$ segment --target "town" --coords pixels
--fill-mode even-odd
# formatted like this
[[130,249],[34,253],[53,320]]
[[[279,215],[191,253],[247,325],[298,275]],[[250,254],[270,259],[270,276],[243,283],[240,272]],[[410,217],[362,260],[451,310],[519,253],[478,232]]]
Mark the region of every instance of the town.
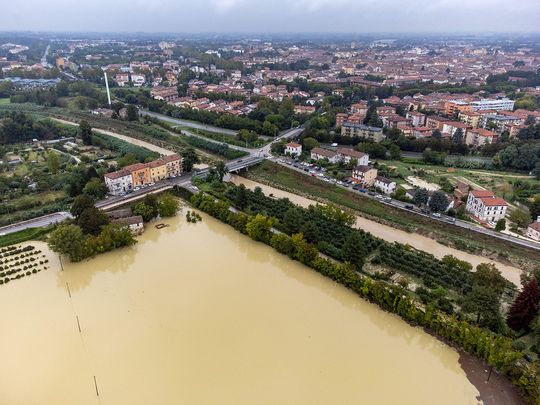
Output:
[[[472,365],[445,367],[463,371],[463,381],[451,384],[453,392],[466,386],[481,393],[467,397],[515,405],[538,400],[540,345],[539,290],[540,264],[540,41],[537,34],[518,35],[376,35],[194,34],[6,33],[0,33],[0,283],[2,289],[22,288],[58,270],[54,284],[69,298],[80,337],[91,340],[90,328],[102,321],[90,320],[85,294],[110,307],[115,326],[133,315],[133,326],[151,320],[149,345],[165,345],[178,363],[185,357],[163,342],[194,343],[185,337],[199,313],[183,317],[191,304],[212,318],[198,302],[208,300],[220,315],[202,333],[232,319],[250,319],[246,307],[260,312],[260,319],[288,319],[281,313],[264,312],[309,304],[321,314],[331,303],[319,308],[320,297],[305,295],[305,290],[324,291],[346,309],[375,304],[374,320],[386,311],[397,315],[396,337],[412,324],[430,332],[418,339],[434,339],[418,350],[442,344],[451,358],[458,348]],[[322,331],[343,327],[328,319],[318,332],[306,327],[297,333],[319,343]],[[315,322],[303,312],[294,312],[283,331],[304,321]],[[99,379],[109,378],[100,366],[91,384],[100,399]],[[465,373],[479,374],[482,384],[469,382]],[[299,294],[281,301],[287,290],[297,288]],[[330,402],[357,403],[351,395]],[[95,311],[106,320],[107,311],[98,306]],[[347,319],[338,309],[332,319]],[[184,330],[170,319],[182,319]],[[237,306],[232,289],[242,302]],[[133,338],[140,335],[128,326]]]

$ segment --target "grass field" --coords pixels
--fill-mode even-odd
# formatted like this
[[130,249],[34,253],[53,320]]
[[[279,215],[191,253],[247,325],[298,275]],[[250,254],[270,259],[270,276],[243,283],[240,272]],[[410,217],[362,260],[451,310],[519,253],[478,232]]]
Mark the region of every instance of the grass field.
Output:
[[0,247],[3,247],[23,242],[29,240],[40,239],[54,228],[50,226],[48,227],[30,228],[17,232],[5,235],[0,237]]
[[389,170],[392,178],[399,184],[408,184],[405,179],[409,176],[418,177],[428,182],[432,183],[439,184],[442,179],[447,179],[450,183],[454,184],[460,181],[470,184],[474,188],[484,188],[492,191],[499,196],[508,200],[513,199],[513,187],[512,183],[517,180],[525,181],[533,185],[540,186],[540,180],[522,173],[518,173],[469,169],[451,168],[443,166],[416,164],[393,160],[378,160],[378,164],[386,166]]
[[347,190],[268,161],[264,161],[262,164],[250,170],[246,176],[251,179],[320,200],[328,201],[353,210],[366,217],[411,232],[415,232],[432,237],[445,245],[450,245],[462,250],[479,254],[487,252],[505,257],[512,257],[518,264],[524,257],[529,264],[540,261],[540,252],[529,249],[523,248],[483,234],[477,234],[471,235],[470,231],[448,224],[437,221],[396,208],[381,204],[358,193],[353,193]]
[[5,105],[10,104],[10,98],[0,98],[0,105]]

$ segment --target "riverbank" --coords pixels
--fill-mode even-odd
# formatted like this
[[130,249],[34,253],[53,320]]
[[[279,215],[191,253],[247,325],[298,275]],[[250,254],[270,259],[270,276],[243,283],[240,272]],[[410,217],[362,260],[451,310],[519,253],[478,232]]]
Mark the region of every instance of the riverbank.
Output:
[[[452,255],[460,259],[469,262],[475,267],[481,263],[491,263],[495,264],[505,278],[517,286],[520,286],[520,276],[522,272],[520,268],[489,259],[483,256],[476,255],[469,253],[443,245],[432,239],[419,234],[410,233],[374,221],[361,216],[356,215],[356,220],[355,227],[370,232],[375,236],[390,242],[396,242],[413,246],[414,248],[428,252],[440,259],[446,255]],[[259,186],[265,194],[274,196],[277,198],[287,198],[292,202],[305,208],[321,202],[314,199],[312,199],[245,178],[234,174],[231,178],[231,182],[236,185],[243,184],[248,188],[252,190]]]
[[[280,231],[295,225],[282,214],[291,212],[285,206],[293,204],[285,201],[276,202],[260,193],[249,192],[247,211],[230,210],[226,200],[216,199],[214,195],[197,194],[191,198],[191,203],[239,231],[248,235],[253,240],[263,242],[289,258],[300,262],[321,274],[348,288],[360,297],[378,305],[381,309],[398,315],[409,324],[421,326],[445,340],[488,362],[510,378],[514,386],[525,396],[534,402],[538,397],[539,380],[536,371],[539,363],[527,363],[522,360],[523,354],[512,347],[512,339],[473,324],[464,319],[460,319],[430,305],[426,307],[418,301],[404,288],[362,274],[356,259],[349,260],[350,256],[346,250],[335,246],[332,250],[327,238],[316,246],[307,242],[302,233],[290,235],[296,231],[275,233],[272,228],[275,223],[270,216],[261,215],[261,207],[263,212],[279,211]],[[366,249],[366,245],[373,247],[375,242],[370,235],[355,231],[357,235],[355,242],[356,251]],[[332,256],[346,258],[345,262],[323,259],[317,246],[322,246],[325,242],[323,249],[333,251]],[[408,256],[408,260],[417,261],[417,257],[403,249],[402,254]],[[234,194],[234,201],[243,201],[236,198],[242,195],[238,190]],[[342,233],[349,233],[348,240],[351,236],[351,230],[342,229]],[[379,250],[385,246],[385,242],[380,242]],[[328,231],[333,227],[328,223]],[[423,269],[432,268],[430,264]]]
[[271,162],[266,161],[245,174],[246,178],[320,202],[330,202],[346,209],[352,210],[359,216],[395,229],[405,231],[410,234],[415,233],[436,241],[440,244],[476,255],[484,257],[502,264],[530,270],[540,261],[540,251],[522,247],[489,236],[481,233],[475,233],[473,238],[471,232],[467,230],[407,212],[403,210],[384,205],[344,189],[335,187],[316,178],[299,173]]

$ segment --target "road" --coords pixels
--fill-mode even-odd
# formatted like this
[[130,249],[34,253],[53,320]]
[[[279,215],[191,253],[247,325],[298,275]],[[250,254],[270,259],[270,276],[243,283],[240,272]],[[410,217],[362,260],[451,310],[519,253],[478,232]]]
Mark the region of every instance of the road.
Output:
[[[284,139],[296,137],[303,131],[303,127],[301,126],[281,132],[279,136],[275,138],[270,142],[261,148],[249,148],[235,145],[227,144],[229,148],[246,152],[253,156],[261,154],[266,155],[270,154],[271,145]],[[208,131],[226,133],[223,131],[227,131],[231,134],[236,134],[236,132],[234,131],[193,122],[169,117],[165,115],[147,111],[140,111],[140,115],[145,115],[160,119],[167,122],[181,126],[189,126],[184,123],[190,123],[191,128],[203,129]],[[199,138],[211,142],[222,144],[222,142],[216,141],[193,133],[182,128],[182,133],[187,136]],[[171,132],[172,135],[181,136],[172,132]]]
[[18,222],[18,223],[2,227],[0,227],[0,236],[20,231],[27,229],[32,228],[42,227],[61,222],[72,217],[69,212],[57,212],[51,214],[31,219],[26,221]]
[[[341,184],[331,181],[329,183],[347,190],[353,193],[358,193],[363,195],[363,197],[370,198],[378,201],[379,203],[397,208],[422,216],[429,218],[432,220],[443,222],[449,225],[454,225],[471,231],[480,233],[503,240],[531,249],[540,250],[540,244],[533,241],[518,238],[497,232],[493,230],[487,229],[475,223],[465,221],[444,215],[436,217],[429,213],[423,213],[419,208],[414,206],[409,202],[405,202],[393,199],[387,196],[381,195],[377,193],[362,193],[353,189],[349,185]],[[280,159],[272,157],[269,160],[284,166],[308,176],[312,176],[312,171],[306,171],[307,167],[303,166],[295,166],[290,159]],[[315,173],[322,182],[324,177],[319,176],[317,171]]]
[[152,117],[157,118],[164,121],[181,126],[213,132],[231,136],[235,136],[237,133],[237,131],[232,130],[201,123],[182,119],[174,118],[161,114],[145,110],[139,110],[140,115],[146,115]]

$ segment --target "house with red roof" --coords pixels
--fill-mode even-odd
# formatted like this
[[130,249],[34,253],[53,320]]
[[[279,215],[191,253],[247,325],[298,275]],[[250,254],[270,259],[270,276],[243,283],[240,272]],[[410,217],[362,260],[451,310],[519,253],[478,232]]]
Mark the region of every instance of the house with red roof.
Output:
[[505,218],[508,205],[503,198],[498,197],[492,192],[488,190],[474,190],[469,192],[467,201],[466,210],[474,217],[480,221],[493,225],[499,220]]

